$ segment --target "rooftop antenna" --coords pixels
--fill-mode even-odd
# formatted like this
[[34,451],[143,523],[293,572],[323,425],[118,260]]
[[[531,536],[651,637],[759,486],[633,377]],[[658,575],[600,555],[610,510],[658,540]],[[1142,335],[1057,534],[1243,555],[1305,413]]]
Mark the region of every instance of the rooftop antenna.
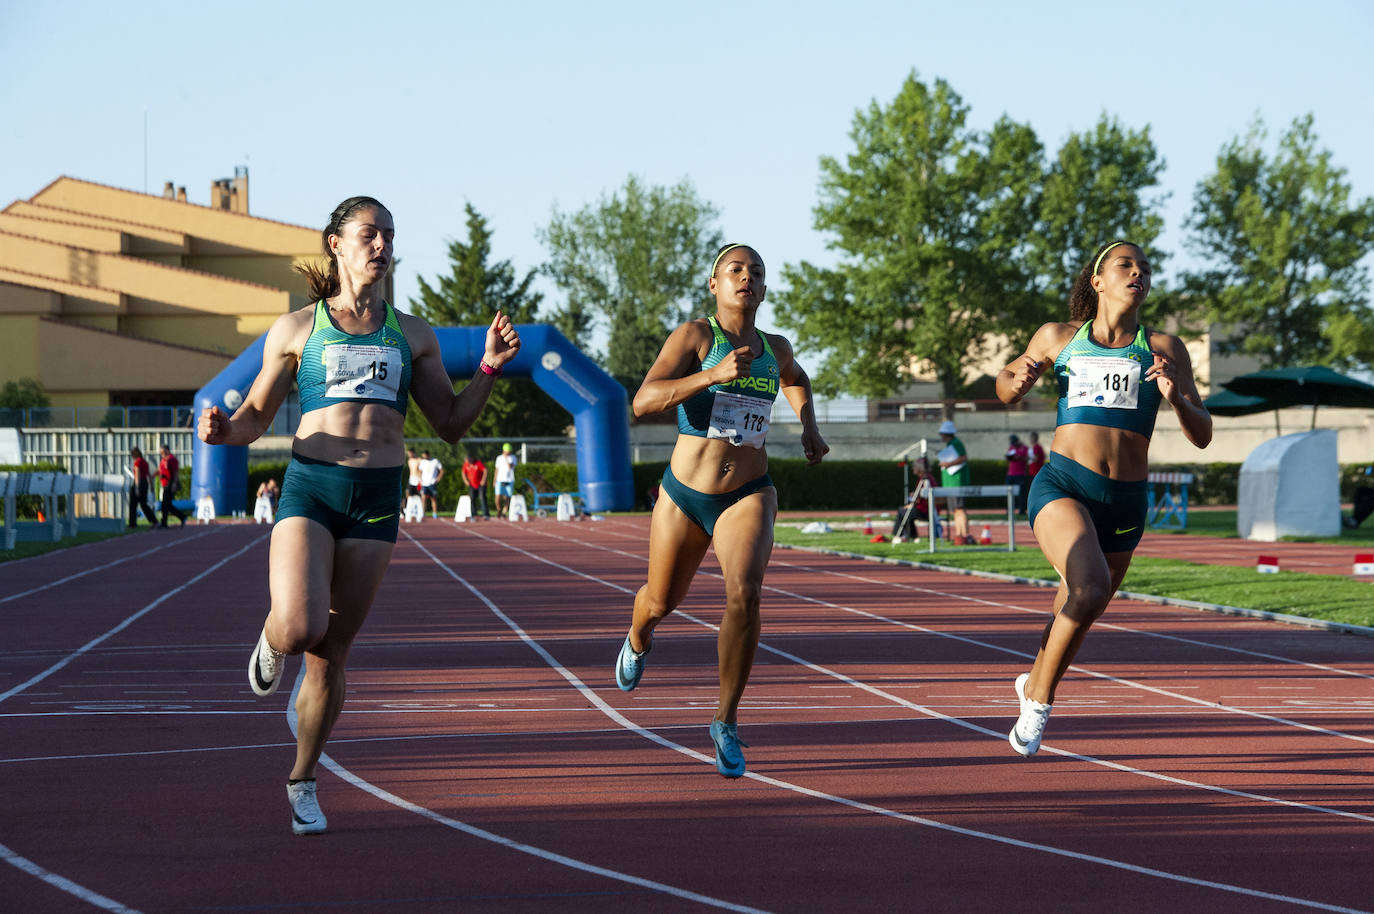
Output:
[[143,185],[145,194],[148,194],[148,113],[145,108],[143,129],[144,148],[144,180]]

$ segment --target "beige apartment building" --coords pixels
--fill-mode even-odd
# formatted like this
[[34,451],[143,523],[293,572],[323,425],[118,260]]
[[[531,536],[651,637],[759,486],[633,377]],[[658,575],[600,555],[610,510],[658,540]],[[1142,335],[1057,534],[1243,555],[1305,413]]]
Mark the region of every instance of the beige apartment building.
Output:
[[208,206],[189,202],[185,190],[168,183],[160,197],[61,176],[27,200],[17,200],[0,211],[0,382],[34,377],[55,406],[190,405],[194,393],[267,329],[276,317],[306,304],[304,283],[292,265],[321,255],[320,230],[249,215],[247,169],[238,169],[234,178],[212,181]]

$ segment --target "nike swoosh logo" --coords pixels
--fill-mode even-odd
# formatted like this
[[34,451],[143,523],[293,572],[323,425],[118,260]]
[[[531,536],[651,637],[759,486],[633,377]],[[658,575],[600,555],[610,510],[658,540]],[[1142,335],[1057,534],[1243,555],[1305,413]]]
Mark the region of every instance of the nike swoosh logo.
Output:
[[375,523],[383,521],[392,517],[396,515],[392,514],[389,514],[384,516],[373,518],[367,519],[366,523]]
[[1138,528],[1135,526],[1131,526],[1133,527],[1122,529],[1119,528],[1115,531],[1117,535],[1128,533]]

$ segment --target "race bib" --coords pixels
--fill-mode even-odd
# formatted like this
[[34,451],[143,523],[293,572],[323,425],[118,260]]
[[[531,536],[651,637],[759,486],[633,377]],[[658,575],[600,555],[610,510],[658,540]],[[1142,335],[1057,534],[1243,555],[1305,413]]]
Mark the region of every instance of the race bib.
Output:
[[706,437],[726,440],[733,445],[759,448],[763,447],[769,425],[771,408],[769,403],[755,398],[718,390],[713,401],[710,422]]
[[1086,406],[1114,409],[1137,409],[1142,368],[1140,363],[1128,359],[1113,357],[1073,356],[1069,361],[1067,404],[1070,408]]
[[324,362],[326,381],[325,398],[397,400],[402,366],[401,353],[397,348],[344,344],[330,344],[324,347]]

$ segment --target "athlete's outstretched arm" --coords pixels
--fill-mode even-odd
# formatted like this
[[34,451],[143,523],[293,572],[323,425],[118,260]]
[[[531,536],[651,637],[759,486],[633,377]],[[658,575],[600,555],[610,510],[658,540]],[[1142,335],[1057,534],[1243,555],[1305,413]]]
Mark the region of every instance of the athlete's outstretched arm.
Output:
[[804,456],[810,466],[818,464],[830,449],[819,432],[815,416],[812,387],[808,376],[795,357],[789,341],[782,337],[770,334],[770,342],[779,365],[779,371],[782,384],[781,391],[795,412],[802,426],[801,442]]
[[270,329],[264,343],[263,364],[242,404],[230,418],[216,406],[203,410],[198,421],[198,437],[207,444],[246,445],[256,440],[266,431],[289,392],[296,373],[297,359],[289,344],[297,331],[301,312],[294,312],[278,318]]
[[1156,380],[1162,397],[1173,407],[1185,437],[1198,448],[1205,448],[1211,443],[1213,431],[1212,419],[1197,389],[1188,352],[1183,342],[1176,336],[1154,332],[1150,337],[1155,359],[1145,375],[1145,381]]
[[636,418],[671,409],[714,384],[727,382],[749,374],[752,355],[749,346],[734,350],[709,370],[697,372],[704,352],[709,352],[712,335],[703,321],[690,321],[678,327],[668,338],[631,402]]
[[[455,394],[452,384],[443,366],[440,348],[432,326],[418,318],[409,317],[408,339],[413,339],[412,349],[413,361],[411,395],[442,440],[454,443],[465,434],[485,406],[494,386],[495,376],[478,368],[460,393]],[[486,333],[483,363],[498,371],[516,355],[520,346],[519,335],[507,316],[498,311]]]
[[1052,364],[1054,359],[1063,347],[1063,338],[1066,325],[1058,323],[1048,323],[1041,326],[1032,337],[1025,352],[1002,369],[996,379],[996,392],[1002,403],[1015,404],[1027,394],[1039,378]]

